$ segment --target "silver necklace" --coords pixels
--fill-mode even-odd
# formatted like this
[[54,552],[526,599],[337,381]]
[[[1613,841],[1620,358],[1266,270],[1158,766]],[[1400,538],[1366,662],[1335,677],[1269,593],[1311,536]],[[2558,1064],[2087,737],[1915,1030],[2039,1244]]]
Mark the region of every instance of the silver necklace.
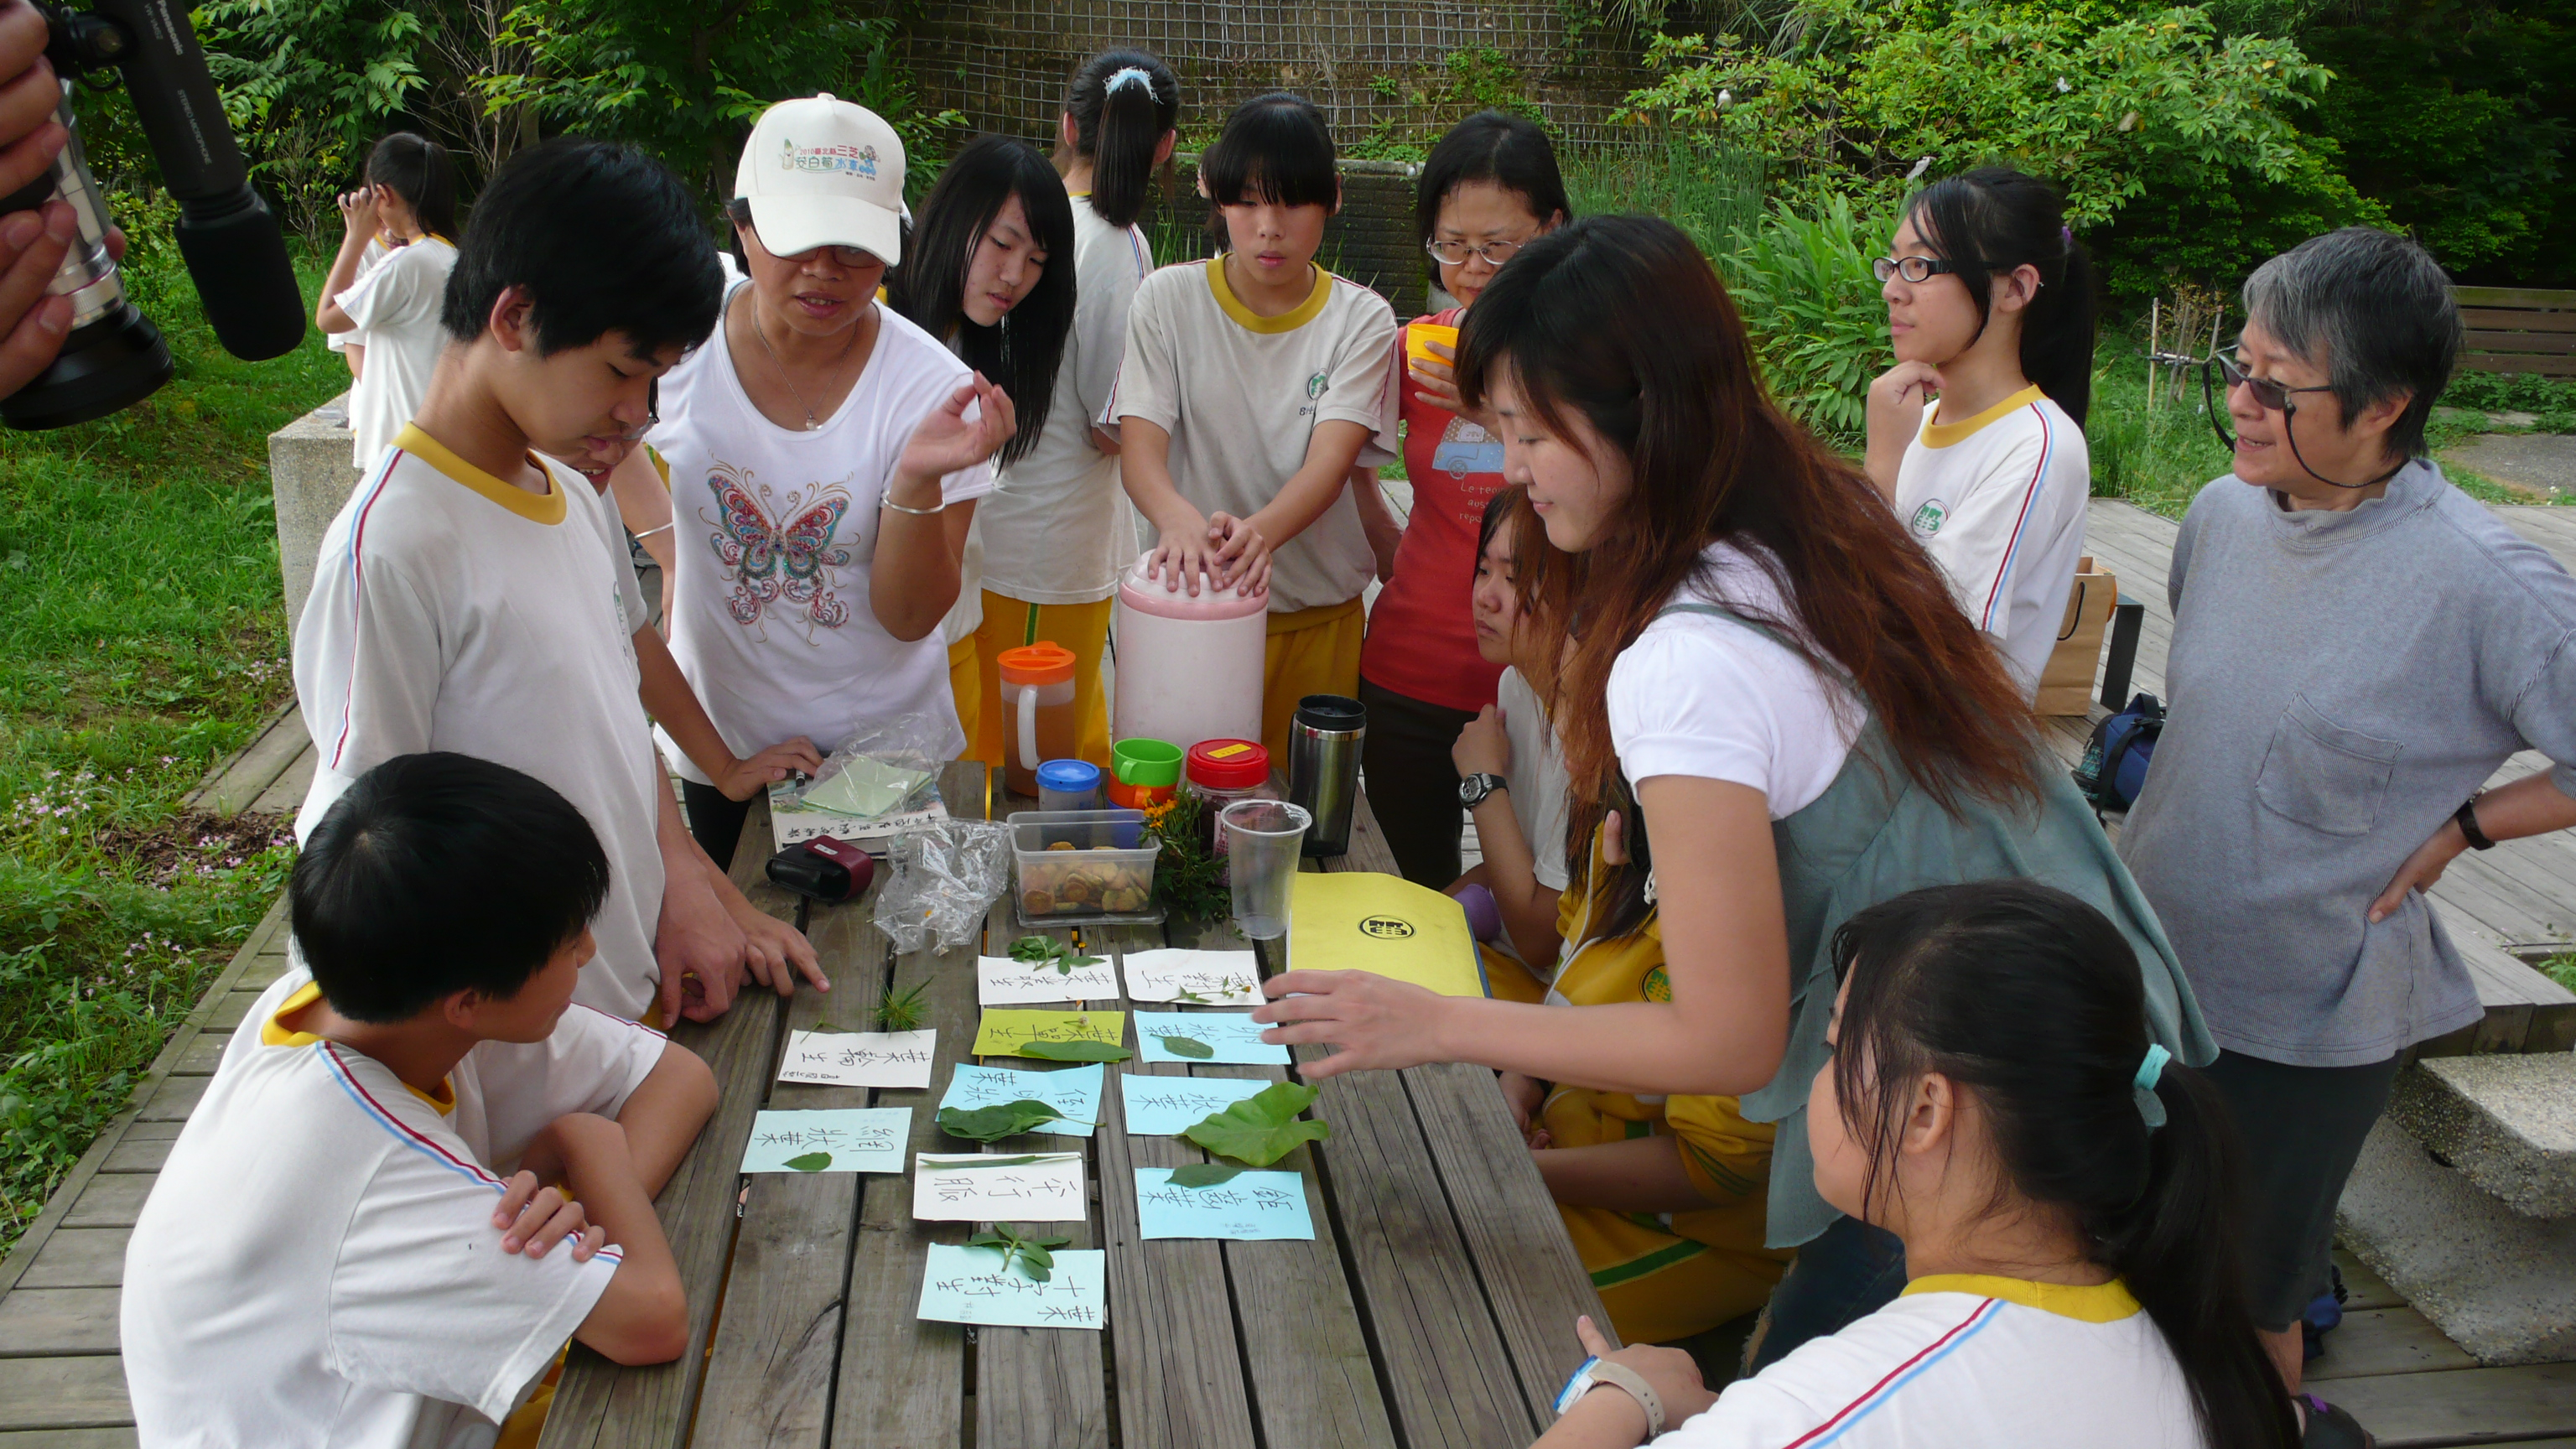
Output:
[[[756,337],[806,417],[805,431],[818,430],[821,424],[814,410],[797,389],[790,374],[766,337],[757,314],[757,304],[755,300],[751,320]],[[832,366],[836,368],[843,362],[854,348],[859,329],[855,324],[850,338]]]

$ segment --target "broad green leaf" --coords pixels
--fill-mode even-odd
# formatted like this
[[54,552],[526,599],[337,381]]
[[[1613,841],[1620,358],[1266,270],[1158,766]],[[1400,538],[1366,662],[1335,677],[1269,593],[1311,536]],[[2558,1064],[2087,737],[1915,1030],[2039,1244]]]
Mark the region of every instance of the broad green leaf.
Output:
[[1167,1179],[1168,1186],[1193,1188],[1217,1185],[1230,1180],[1245,1170],[1239,1166],[1217,1163],[1200,1163],[1174,1169]]
[[1320,1095],[1316,1087],[1281,1081],[1187,1128],[1185,1137],[1211,1152],[1258,1168],[1270,1165],[1302,1142],[1330,1139],[1330,1126],[1319,1120],[1301,1120],[1298,1115]]
[[1175,1056],[1203,1060],[1213,1058],[1213,1047],[1195,1038],[1177,1035],[1162,1035],[1157,1038],[1164,1050]]
[[1043,1123],[1065,1119],[1062,1112],[1050,1104],[1032,1099],[1020,1099],[974,1109],[941,1108],[935,1119],[941,1131],[951,1136],[987,1142],[1029,1131]]
[[797,1172],[816,1172],[828,1167],[833,1160],[830,1152],[816,1151],[785,1160],[783,1165]]
[[1066,1041],[1031,1041],[1017,1048],[1017,1055],[1041,1059],[1080,1062],[1119,1062],[1128,1060],[1134,1054],[1123,1046],[1086,1039]]
[[1006,950],[1011,959],[1027,962],[1041,962],[1053,960],[1059,952],[1059,943],[1045,936],[1033,934],[1014,939]]

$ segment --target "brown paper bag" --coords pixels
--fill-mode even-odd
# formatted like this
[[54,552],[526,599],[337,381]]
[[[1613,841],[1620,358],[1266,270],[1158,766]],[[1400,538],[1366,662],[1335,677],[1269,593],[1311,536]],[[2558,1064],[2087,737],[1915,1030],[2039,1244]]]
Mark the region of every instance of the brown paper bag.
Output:
[[2082,557],[2072,583],[2066,612],[2058,634],[2058,641],[2044,668],[2034,708],[2040,716],[2083,716],[2089,712],[2098,662],[2118,595],[2116,574],[2098,566],[2090,555]]

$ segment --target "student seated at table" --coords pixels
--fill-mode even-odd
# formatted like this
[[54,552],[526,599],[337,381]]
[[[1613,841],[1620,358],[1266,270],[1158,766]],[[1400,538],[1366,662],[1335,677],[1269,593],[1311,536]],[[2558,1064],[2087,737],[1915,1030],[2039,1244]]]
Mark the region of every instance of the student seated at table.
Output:
[[302,963],[267,989],[245,1016],[139,1215],[127,1251],[120,1314],[123,1360],[141,1444],[487,1448],[506,1422],[533,1445],[534,1387],[571,1336],[620,1364],[666,1363],[685,1352],[689,1330],[683,1288],[651,1202],[714,1108],[717,1085],[702,1061],[649,1029],[572,1002],[611,883],[611,862],[582,813],[558,791],[511,767],[447,752],[387,760],[353,782],[308,835],[290,881],[292,924]]
[[1527,1003],[1542,1000],[1560,954],[1559,896],[1566,886],[1566,774],[1545,704],[1531,680],[1550,681],[1557,634],[1539,627],[1514,561],[1524,549],[1545,544],[1520,490],[1506,486],[1483,503],[1470,599],[1474,646],[1487,663],[1501,665],[1496,702],[1485,705],[1460,731],[1450,753],[1460,780],[1457,797],[1475,821],[1482,860],[1447,887],[1452,895],[1473,884],[1491,891],[1505,927],[1502,938],[1482,944],[1488,982],[1496,995]]
[[1687,1354],[1645,1346],[1614,1351],[1586,1319],[1577,1331],[1599,1362],[1576,1402],[1539,1442],[1546,1449],[1622,1449],[1645,1442],[1702,1449],[1718,1446],[2155,1446],[2251,1449],[2299,1442],[2288,1397],[2262,1350],[2238,1274],[2229,1191],[2236,1149],[2225,1104],[2207,1080],[2154,1046],[2133,950],[2110,919],[2072,895],[2025,880],[1918,889],[1858,913],[1835,934],[1834,1055],[1814,1074],[1806,1117],[1817,1189],[1839,1209],[1902,1238],[1909,1282],[1897,1300],[1712,1396]]

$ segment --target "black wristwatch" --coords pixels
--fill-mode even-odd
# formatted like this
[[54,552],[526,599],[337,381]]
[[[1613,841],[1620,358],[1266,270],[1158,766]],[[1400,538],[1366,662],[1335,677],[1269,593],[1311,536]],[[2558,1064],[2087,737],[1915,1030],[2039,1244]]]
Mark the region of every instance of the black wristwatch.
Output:
[[1477,772],[1462,778],[1457,795],[1463,808],[1471,810],[1480,805],[1493,791],[1507,789],[1507,781],[1501,776],[1489,773]]
[[2479,796],[2473,796],[2459,807],[2453,818],[2459,826],[2468,845],[2472,848],[2482,851],[2493,848],[2496,843],[2483,832],[2477,822],[2474,808]]

